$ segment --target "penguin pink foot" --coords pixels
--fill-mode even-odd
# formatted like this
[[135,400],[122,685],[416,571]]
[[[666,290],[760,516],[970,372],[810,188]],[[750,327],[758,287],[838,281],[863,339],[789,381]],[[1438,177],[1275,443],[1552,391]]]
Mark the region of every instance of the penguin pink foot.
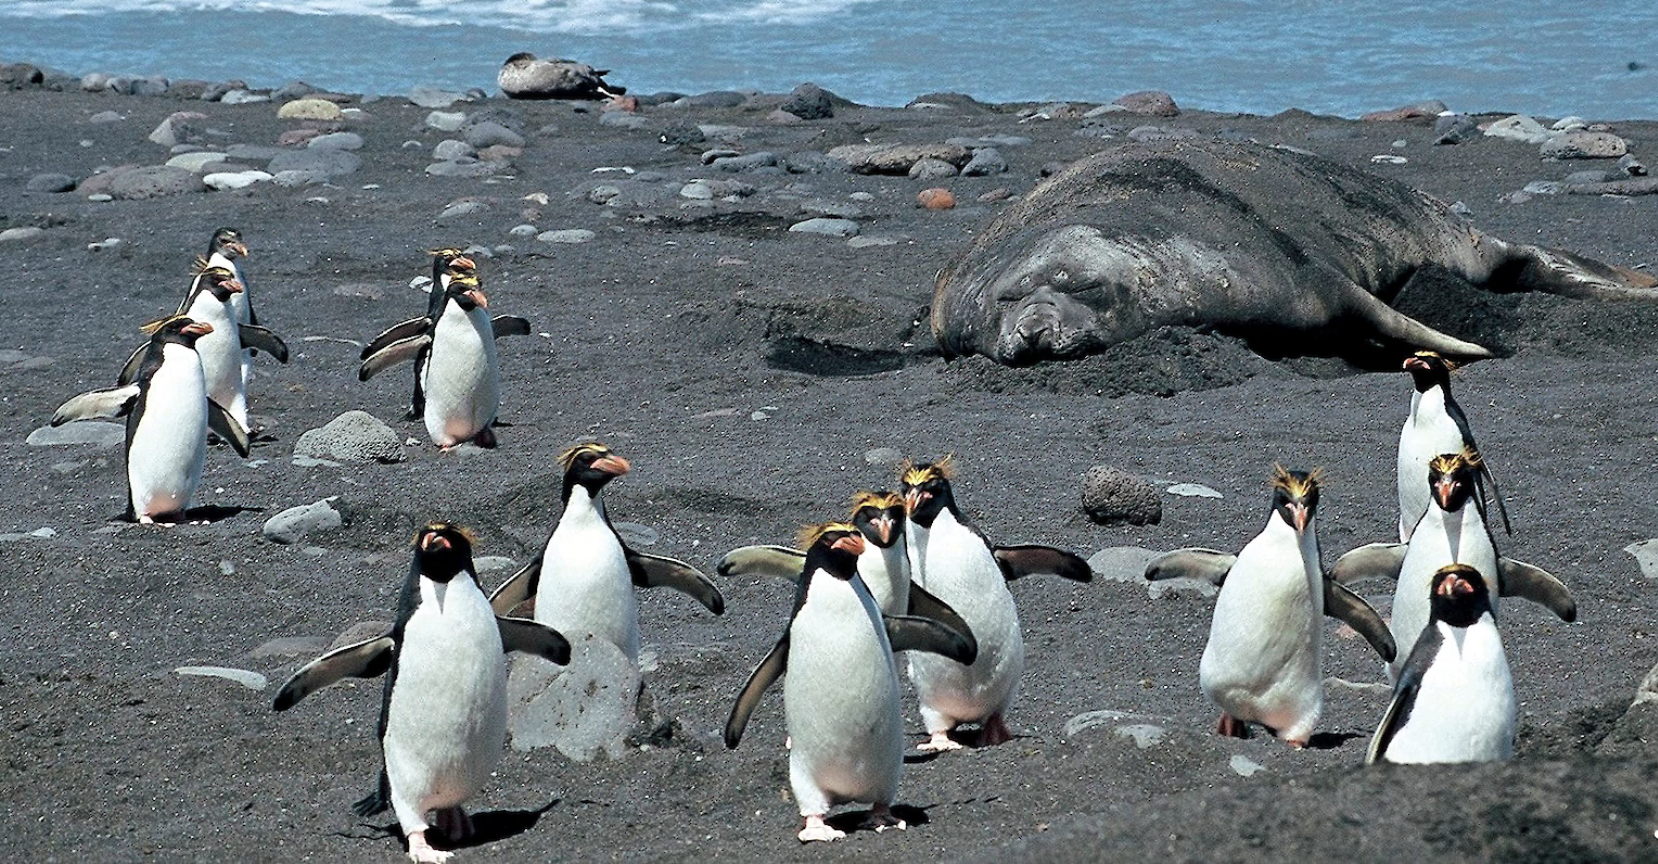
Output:
[[907,830],[907,823],[892,813],[889,804],[878,803],[873,806],[869,815],[864,821],[863,826],[874,830],[878,833],[883,832],[888,829]]
[[929,740],[919,745],[917,749],[923,752],[942,752],[962,749],[962,745],[951,738],[948,730],[933,731]]
[[453,853],[433,848],[425,837],[426,832],[422,830],[408,835],[408,855],[411,860],[423,864],[443,864],[451,858]]
[[801,843],[817,841],[830,841],[845,838],[845,832],[838,830],[827,824],[822,813],[805,816],[804,826],[797,836]]
[[1245,739],[1249,737],[1246,723],[1223,711],[1216,725],[1216,733],[1221,736]]
[[1014,736],[999,713],[988,718],[982,723],[978,740],[979,746],[996,746],[1012,741]]

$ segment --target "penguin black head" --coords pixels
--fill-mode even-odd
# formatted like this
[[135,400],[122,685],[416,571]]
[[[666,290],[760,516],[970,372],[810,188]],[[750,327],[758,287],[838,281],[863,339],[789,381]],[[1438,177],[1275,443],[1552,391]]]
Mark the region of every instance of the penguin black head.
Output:
[[930,528],[939,513],[946,508],[955,509],[950,481],[954,473],[952,456],[947,455],[935,463],[906,463],[900,473],[900,486],[910,519],[923,528]]
[[820,569],[843,581],[850,580],[857,572],[857,561],[865,548],[864,537],[859,528],[849,523],[832,522],[806,528],[801,534],[800,545],[808,550],[804,571],[808,576]]
[[1273,491],[1272,510],[1299,533],[1304,533],[1313,522],[1319,499],[1319,486],[1323,479],[1322,469],[1316,468],[1309,472],[1287,470],[1280,465],[1275,465],[1271,486]]
[[175,315],[142,325],[141,331],[149,335],[152,342],[181,344],[193,348],[200,337],[213,332],[213,327],[208,322],[198,322],[185,315]]
[[444,284],[440,277],[447,275],[451,277],[463,274],[473,274],[476,270],[476,263],[459,248],[447,247],[428,251],[432,258],[432,278],[435,284]]
[[488,309],[488,300],[482,290],[477,276],[470,272],[457,272],[449,278],[444,289],[450,299],[454,300],[462,309],[469,312],[476,308]]
[[427,525],[417,533],[415,541],[415,560],[418,571],[426,578],[439,583],[447,583],[462,573],[472,574],[472,551],[474,538],[470,531],[447,522],[435,522]]
[[883,549],[890,548],[903,534],[906,509],[904,499],[891,491],[861,491],[851,501],[851,521],[869,542]]
[[1430,460],[1428,478],[1432,497],[1441,509],[1447,512],[1455,512],[1461,509],[1477,491],[1478,473],[1483,463],[1480,454],[1471,446],[1458,453],[1442,454]]
[[1483,615],[1491,612],[1489,591],[1485,578],[1474,568],[1465,564],[1456,563],[1442,567],[1433,575],[1430,598],[1430,616],[1432,620],[1443,621],[1455,627],[1464,628],[1472,625]]
[[600,442],[585,442],[568,448],[559,455],[559,461],[564,470],[562,497],[567,504],[574,487],[580,486],[585,489],[591,497],[596,498],[603,487],[612,480],[630,472],[630,463]]
[[244,257],[250,253],[237,228],[221,227],[215,231],[210,240],[208,256],[218,253],[233,260],[238,257]]
[[1449,393],[1449,374],[1457,368],[1456,364],[1431,351],[1419,351],[1404,361],[1402,368],[1412,376],[1415,390],[1419,393],[1425,392],[1437,385]]
[[242,293],[243,287],[231,270],[223,267],[208,266],[206,259],[197,259],[194,276],[221,302],[227,302],[233,294]]

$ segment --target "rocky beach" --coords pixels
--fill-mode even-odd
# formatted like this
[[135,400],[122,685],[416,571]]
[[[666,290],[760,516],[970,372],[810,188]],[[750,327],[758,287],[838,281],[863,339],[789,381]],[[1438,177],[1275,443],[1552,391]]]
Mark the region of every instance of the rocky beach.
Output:
[[[580,439],[602,439],[634,466],[606,491],[610,517],[639,549],[687,560],[711,574],[722,552],[751,543],[790,543],[800,525],[839,516],[856,490],[892,486],[900,463],[954,454],[960,505],[994,542],[1052,544],[1091,559],[1092,584],[1036,576],[1012,583],[1028,649],[1008,745],[908,758],[897,810],[910,828],[802,847],[788,783],[781,697],[767,696],[735,751],[719,739],[733,697],[786,623],[794,588],[776,579],[725,578],[723,617],[671,591],[641,593],[645,664],[641,722],[618,753],[579,763],[550,748],[508,750],[492,782],[469,803],[481,833],[455,860],[1286,860],[1658,861],[1658,597],[1658,305],[1481,292],[1447,275],[1419,278],[1394,305],[1429,325],[1498,350],[1453,378],[1514,522],[1498,548],[1559,575],[1578,599],[1576,624],[1509,600],[1501,624],[1521,712],[1515,759],[1498,765],[1364,768],[1365,746],[1389,699],[1381,663],[1355,633],[1326,623],[1326,713],[1310,749],[1218,737],[1197,679],[1214,589],[1141,578],[1152,553],[1192,545],[1236,551],[1265,523],[1273,464],[1326,471],[1317,527],[1326,565],[1351,547],[1395,538],[1394,456],[1411,389],[1407,375],[1319,357],[1264,358],[1226,334],[1169,326],[1082,360],[1008,369],[978,356],[945,361],[928,326],[934,276],[1009,204],[1066,163],[1127,141],[1217,137],[1304,149],[1452,201],[1481,230],[1650,273],[1658,263],[1658,120],[1443,113],[1444,105],[1381,106],[1369,117],[1209,114],[1160,93],[1100,94],[1100,102],[986,104],[957,93],[920,94],[906,107],[862,107],[806,84],[790,93],[634,93],[614,101],[516,101],[482,89],[369,96],[151,78],[72,77],[17,63],[0,67],[0,251],[6,264],[0,358],[8,410],[0,428],[0,550],[13,564],[0,586],[0,819],[16,861],[402,860],[394,819],[350,814],[376,777],[379,682],[343,682],[278,715],[270,697],[301,662],[391,621],[416,526],[441,517],[475,528],[483,587],[498,585],[540,548],[559,509],[558,452]],[[288,342],[288,364],[255,358],[252,456],[211,447],[194,523],[166,529],[126,523],[121,427],[90,422],[43,429],[69,396],[112,384],[146,322],[174,312],[211,233],[239,227],[252,252],[243,263],[260,321]],[[503,400],[498,448],[439,452],[405,412],[407,366],[358,383],[358,351],[375,333],[425,310],[430,248],[467,249],[496,311],[528,318],[532,334],[500,341]],[[1392,583],[1356,587],[1385,616]],[[908,693],[904,714],[912,745],[926,738]]]

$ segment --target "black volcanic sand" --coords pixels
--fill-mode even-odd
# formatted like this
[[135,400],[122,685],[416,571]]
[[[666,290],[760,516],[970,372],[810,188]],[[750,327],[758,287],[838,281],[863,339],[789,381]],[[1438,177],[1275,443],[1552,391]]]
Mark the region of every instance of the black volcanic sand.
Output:
[[[0,228],[42,225],[44,236],[6,244],[0,345],[33,358],[7,366],[0,475],[9,502],[0,531],[57,533],[6,540],[0,591],[0,822],[12,860],[399,860],[390,815],[359,821],[347,809],[374,781],[379,682],[334,687],[277,716],[266,691],[172,672],[185,665],[254,669],[278,682],[310,654],[253,655],[274,638],[331,639],[353,623],[389,619],[415,524],[440,516],[477,527],[480,553],[523,559],[541,544],[558,508],[557,451],[583,436],[605,439],[636,466],[607,492],[611,515],[661,532],[651,551],[711,565],[727,548],[789,539],[801,523],[838,515],[853,491],[894,481],[865,455],[880,447],[923,458],[956,453],[958,500],[990,537],[1094,551],[1111,546],[1240,548],[1263,524],[1271,464],[1326,467],[1319,526],[1326,557],[1394,533],[1394,451],[1409,387],[1399,372],[1365,373],[1328,359],[1262,360],[1225,335],[1165,330],[1083,362],[1013,370],[937,357],[925,322],[933,276],[1002,205],[977,200],[998,186],[1022,195],[1044,165],[1113,146],[1068,120],[1019,122],[1018,106],[840,110],[833,120],[771,126],[764,99],[740,109],[646,108],[646,129],[615,129],[564,104],[460,104],[517,112],[530,143],[496,181],[430,178],[425,111],[397,98],[365,104],[363,169],[327,185],[106,202],[23,192],[31,175],[166,160],[146,135],[173,110],[202,110],[223,143],[273,144],[285,128],[274,108],[32,90],[0,93]],[[802,848],[788,788],[781,697],[769,695],[736,752],[717,738],[737,688],[783,627],[792,588],[776,581],[730,580],[723,619],[674,594],[645,593],[641,605],[657,734],[620,760],[578,765],[548,751],[506,753],[495,780],[470,803],[488,839],[459,860],[1333,859],[1628,860],[1658,856],[1653,706],[1624,710],[1658,653],[1657,602],[1625,546],[1658,535],[1658,308],[1483,294],[1444,279],[1423,279],[1400,304],[1431,322],[1495,343],[1512,356],[1467,367],[1455,385],[1507,495],[1515,531],[1503,551],[1560,573],[1580,601],[1581,623],[1565,625],[1527,603],[1505,604],[1504,633],[1521,706],[1517,759],[1501,766],[1363,769],[1363,753],[1386,694],[1332,685],[1317,747],[1298,753],[1268,738],[1218,739],[1195,677],[1213,601],[1185,592],[1150,600],[1144,585],[1035,578],[1016,583],[1029,657],[1009,745],[912,760],[900,792],[911,829]],[[198,503],[252,511],[168,531],[114,523],[125,491],[119,450],[24,445],[66,397],[111,383],[142,322],[175,309],[189,262],[218,225],[239,225],[255,253],[246,264],[260,316],[294,348],[286,368],[260,358],[252,411],[272,436],[246,461],[215,447]],[[1498,202],[1533,179],[1558,179],[1581,165],[1540,162],[1536,146],[1491,139],[1435,148],[1430,126],[1354,122],[1293,112],[1270,118],[1188,112],[1159,124],[1300,146],[1353,166],[1396,152],[1410,162],[1371,168],[1468,206],[1483,229],[1636,267],[1658,259],[1658,198],[1562,196]],[[423,310],[427,247],[511,244],[480,263],[493,310],[527,316],[539,335],[501,342],[505,400],[499,449],[440,455],[402,415],[409,372],[355,381],[358,345],[384,327]],[[922,183],[904,177],[723,175],[658,135],[691,122],[746,127],[737,149],[788,153],[862,141],[934,143],[955,135],[1022,134],[1005,176],[946,180],[961,206],[937,213],[913,206]],[[1078,480],[1095,463],[1219,490],[1223,499],[1166,496],[1161,525],[1100,528],[1080,514]],[[297,468],[289,459],[298,434],[360,407],[420,441],[404,463]],[[602,207],[585,197],[605,166],[752,183],[756,195],[704,209]],[[867,248],[787,231],[809,201],[857,203],[864,233],[901,241]],[[261,538],[263,518],[334,495],[349,525],[287,547]],[[1373,684],[1381,667],[1361,641],[1330,624],[1325,674]],[[597,231],[588,244],[556,245],[507,234],[519,223]],[[1658,160],[1658,122],[1614,124],[1648,162]],[[436,214],[465,196],[487,202],[488,211],[440,226]],[[1116,729],[1129,723],[1161,726],[1165,737],[1143,750]],[[1101,709],[1130,716],[1065,735],[1067,719]],[[1364,586],[1384,612],[1391,586]],[[126,119],[89,125],[106,109]]]

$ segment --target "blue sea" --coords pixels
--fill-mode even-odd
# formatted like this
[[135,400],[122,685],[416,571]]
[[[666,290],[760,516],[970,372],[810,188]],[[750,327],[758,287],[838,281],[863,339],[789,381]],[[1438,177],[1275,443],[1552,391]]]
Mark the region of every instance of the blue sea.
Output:
[[1164,89],[1186,108],[1268,114],[1291,108],[1349,116],[1437,97],[1460,112],[1502,111],[1608,120],[1658,117],[1658,1],[1362,2],[1347,0],[1200,0],[1056,2],[1021,0],[289,0],[3,0],[0,4],[0,62],[25,61],[78,74],[94,71],[216,80],[240,78],[259,88],[297,80],[345,92],[398,94],[418,85],[494,90],[494,72],[515,51],[576,59],[613,70],[609,80],[637,92],[755,89],[782,92],[808,80],[861,104],[901,105],[927,92],[958,91],[986,101],[1107,101],[1134,90]]

